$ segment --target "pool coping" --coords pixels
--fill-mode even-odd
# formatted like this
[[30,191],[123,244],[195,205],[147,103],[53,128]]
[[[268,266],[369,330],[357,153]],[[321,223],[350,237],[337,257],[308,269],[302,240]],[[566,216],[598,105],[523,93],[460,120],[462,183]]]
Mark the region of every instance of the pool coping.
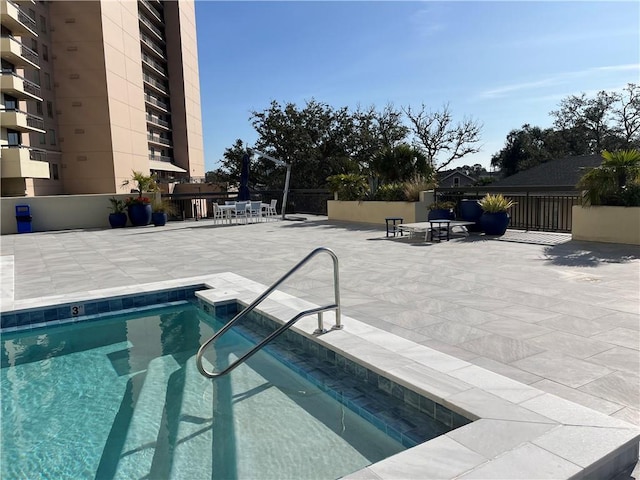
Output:
[[[628,423],[603,414],[369,325],[347,316],[342,316],[343,329],[317,336],[312,333],[317,327],[317,317],[304,317],[291,329],[381,375],[474,421],[431,440],[399,453],[345,477],[349,479],[443,478],[610,478],[637,462],[640,429]],[[195,293],[197,297],[213,305],[233,301],[250,304],[267,286],[230,272],[220,274],[187,278],[64,295],[18,300],[2,305],[3,316],[15,310],[36,309],[135,294],[151,294],[172,289],[206,286]],[[276,291],[256,310],[279,322],[286,322],[301,310],[318,306],[280,291]],[[325,327],[330,327],[336,321],[333,313],[325,312]],[[34,328],[43,324],[33,323]]]

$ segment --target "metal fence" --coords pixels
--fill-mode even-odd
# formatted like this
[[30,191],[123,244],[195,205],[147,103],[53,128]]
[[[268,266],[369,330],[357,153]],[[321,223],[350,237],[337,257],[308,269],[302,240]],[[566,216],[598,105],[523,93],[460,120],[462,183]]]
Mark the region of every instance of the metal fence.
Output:
[[[237,199],[237,192],[231,193],[196,193],[174,194],[163,194],[162,197],[170,202],[173,207],[174,213],[170,216],[170,220],[181,220],[192,219],[196,220],[209,217],[213,215],[212,203],[223,204],[228,200],[233,200]],[[334,197],[328,190],[293,189],[288,192],[287,205],[285,212],[289,214],[293,213],[327,215],[327,201]],[[251,191],[251,200],[270,203],[273,198],[277,200],[277,211],[281,213],[283,191],[279,190]]]
[[556,232],[571,232],[572,220],[572,207],[581,203],[580,193],[572,186],[536,186],[524,188],[520,187],[499,187],[484,186],[480,187],[461,187],[439,188],[435,190],[436,200],[441,201],[452,201],[456,203],[456,216],[459,216],[460,199],[480,199],[487,193],[503,195],[507,198],[517,203],[508,210],[511,218],[509,228],[528,230]]

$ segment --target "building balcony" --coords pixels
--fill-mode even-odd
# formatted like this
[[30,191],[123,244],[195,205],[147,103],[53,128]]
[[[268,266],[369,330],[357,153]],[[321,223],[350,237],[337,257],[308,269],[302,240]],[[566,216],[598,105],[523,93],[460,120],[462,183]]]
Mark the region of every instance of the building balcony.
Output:
[[20,100],[31,100],[42,101],[40,86],[18,75],[14,72],[10,70],[2,70],[0,77],[0,88],[3,93],[13,96]]
[[156,39],[164,43],[165,40],[163,32],[156,26],[153,23],[150,19],[139,12],[138,17],[140,22],[146,32],[150,33],[156,37]]
[[146,119],[147,123],[149,123],[155,126],[169,130],[171,129],[171,124],[170,126],[169,122],[159,118],[159,117],[148,114],[146,114]]
[[164,22],[162,16],[159,10],[155,8],[149,1],[145,0],[139,0],[138,4],[142,6],[144,11],[151,15],[154,20],[162,25]]
[[50,178],[49,173],[49,164],[46,160],[46,152],[42,150],[20,145],[12,146],[2,145],[0,149],[1,163],[1,178],[41,178],[46,179]]
[[1,58],[8,61],[17,67],[22,68],[32,68],[39,69],[38,56],[36,52],[25,46],[22,42],[10,35],[2,35],[0,38],[0,46]]
[[168,104],[157,99],[153,97],[147,93],[145,93],[145,102],[150,105],[164,112],[168,112],[169,110],[169,106]]
[[19,131],[29,133],[46,133],[44,126],[44,122],[42,118],[20,110],[0,108],[0,123],[4,128],[8,128]]
[[166,55],[162,47],[158,45],[149,37],[142,32],[140,36],[143,46],[147,47],[150,52],[155,55],[162,60],[166,60]]
[[24,12],[19,5],[11,0],[0,0],[0,20],[1,24],[10,30],[14,35],[31,35],[36,37],[38,36],[37,32],[36,21]]
[[167,73],[166,68],[159,62],[152,58],[143,51],[142,54],[142,62],[148,67],[161,76],[167,78]]
[[170,139],[150,134],[147,135],[148,142],[154,143],[163,146],[172,146],[172,142]]
[[159,155],[149,154],[149,160],[154,161],[160,161],[164,162],[171,163],[173,162],[173,158],[168,156],[163,156]]
[[168,85],[165,84],[155,79],[146,73],[143,73],[143,80],[145,84],[155,90],[161,94],[168,95]]

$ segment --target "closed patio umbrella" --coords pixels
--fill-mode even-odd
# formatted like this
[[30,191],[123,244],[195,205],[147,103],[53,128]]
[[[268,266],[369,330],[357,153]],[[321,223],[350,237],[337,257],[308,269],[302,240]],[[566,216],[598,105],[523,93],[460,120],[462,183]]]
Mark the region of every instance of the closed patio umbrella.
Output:
[[250,200],[250,191],[248,186],[249,178],[249,167],[250,159],[249,154],[245,153],[242,159],[242,164],[240,180],[240,184],[238,196],[238,201],[246,201]]

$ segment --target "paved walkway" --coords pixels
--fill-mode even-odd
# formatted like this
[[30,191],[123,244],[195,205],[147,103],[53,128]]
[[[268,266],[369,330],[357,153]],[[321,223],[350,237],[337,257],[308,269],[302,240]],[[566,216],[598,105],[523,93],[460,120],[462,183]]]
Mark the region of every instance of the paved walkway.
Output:
[[[230,271],[268,285],[316,246],[330,246],[339,257],[342,304],[345,314],[380,328],[612,416],[640,425],[640,315],[640,247],[570,241],[568,235],[510,232],[501,240],[472,236],[434,244],[404,237],[385,238],[384,228],[329,223],[326,218],[307,216],[307,221],[275,221],[259,224],[224,226],[209,221],[169,223],[166,227],[36,233],[1,237],[3,303],[10,306],[12,294],[16,300]],[[322,304],[332,296],[330,262],[319,256],[282,290]]]

